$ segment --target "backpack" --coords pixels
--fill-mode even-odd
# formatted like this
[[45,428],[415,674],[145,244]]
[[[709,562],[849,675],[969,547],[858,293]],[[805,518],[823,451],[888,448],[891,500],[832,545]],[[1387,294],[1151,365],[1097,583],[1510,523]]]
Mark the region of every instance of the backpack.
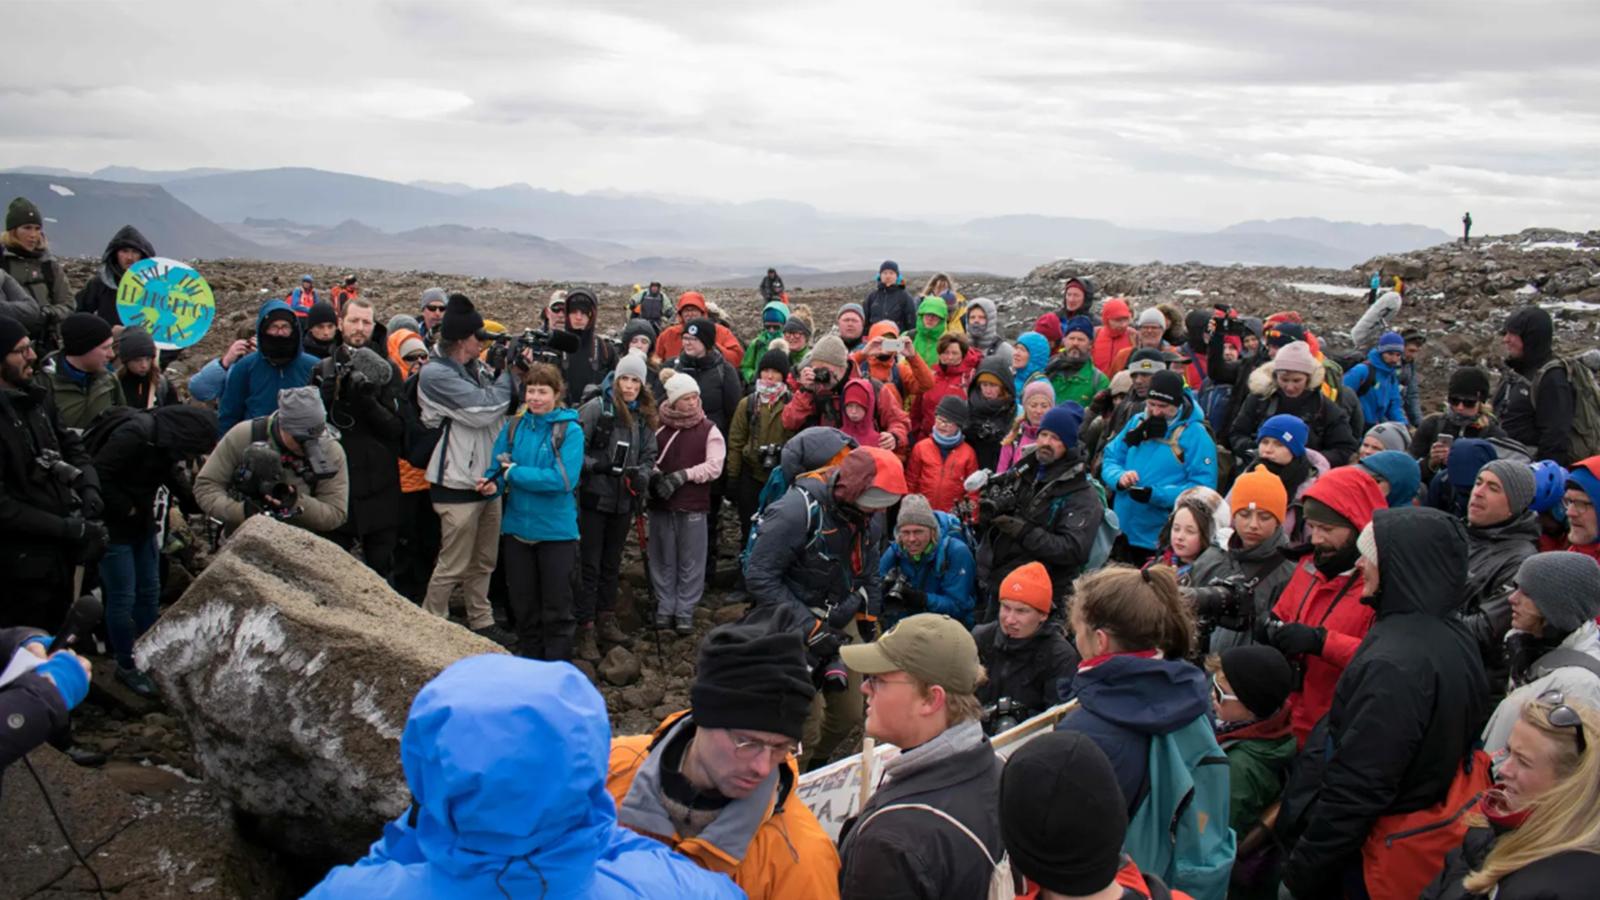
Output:
[[1542,678],[1561,668],[1580,668],[1600,678],[1600,660],[1580,651],[1569,648],[1556,648],[1543,655],[1535,662],[1530,674],[1530,681]]
[[85,451],[92,460],[108,442],[111,435],[125,423],[140,415],[150,416],[149,410],[118,406],[114,406],[106,409],[95,418],[84,432],[81,439]]
[[1376,368],[1369,363],[1358,364],[1365,366],[1364,372],[1364,376],[1355,389],[1356,396],[1361,399],[1375,387],[1377,379],[1377,375]]
[[1227,434],[1228,419],[1227,412],[1232,396],[1233,385],[1229,384],[1221,384],[1208,380],[1196,397],[1196,401],[1207,424],[1213,434]]
[[[556,467],[559,472],[568,491],[577,491],[578,485],[570,477],[561,458],[560,452],[563,445],[568,423],[567,421],[559,421],[552,424],[550,439]],[[515,439],[519,424],[520,416],[510,419],[505,454],[509,459],[514,449]]]
[[[758,510],[752,517],[750,528],[738,558],[738,566],[741,573],[747,573],[749,559],[766,512],[772,504],[789,492],[792,484],[780,465],[773,468],[758,500]],[[807,551],[812,552],[814,547],[818,556],[825,560],[830,559],[826,546],[819,540],[821,528],[821,509],[817,501],[807,491],[799,491],[806,502],[807,526]],[[774,490],[778,492],[769,498],[767,493]]]
[[1017,885],[1008,856],[1003,848],[998,861],[991,855],[987,847],[970,829],[949,813],[927,804],[915,803],[890,804],[876,810],[853,826],[851,836],[858,834],[874,819],[886,812],[900,810],[918,810],[937,816],[952,825],[973,842],[979,849],[992,868],[991,878],[986,896],[987,900],[1013,900],[1018,894]]
[[1537,395],[1540,381],[1546,372],[1559,366],[1565,370],[1574,393],[1574,411],[1569,450],[1573,459],[1583,459],[1600,453],[1600,388],[1592,372],[1578,357],[1556,357],[1541,366],[1531,383],[1529,393],[1529,404],[1537,414]]
[[1090,572],[1102,568],[1108,561],[1117,537],[1121,535],[1119,518],[1109,504],[1106,489],[1096,477],[1088,479],[1102,506],[1102,520],[1097,530],[1083,571]]
[[1154,874],[1175,890],[1186,892],[1198,900],[1225,900],[1236,850],[1236,838],[1229,826],[1230,810],[1229,762],[1217,743],[1209,716],[1200,716],[1173,733],[1151,736],[1148,760],[1148,790],[1129,824],[1123,847],[1142,871]]

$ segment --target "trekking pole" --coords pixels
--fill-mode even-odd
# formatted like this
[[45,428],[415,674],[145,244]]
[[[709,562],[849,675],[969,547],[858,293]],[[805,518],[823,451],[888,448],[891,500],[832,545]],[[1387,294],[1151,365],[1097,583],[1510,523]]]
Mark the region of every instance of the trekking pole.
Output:
[[664,672],[665,668],[661,632],[657,610],[659,602],[655,594],[650,571],[646,517],[643,499],[636,488],[632,477],[626,477],[625,483],[633,500],[636,536],[640,547],[646,583],[647,595],[652,606],[650,617],[658,658],[658,669]]

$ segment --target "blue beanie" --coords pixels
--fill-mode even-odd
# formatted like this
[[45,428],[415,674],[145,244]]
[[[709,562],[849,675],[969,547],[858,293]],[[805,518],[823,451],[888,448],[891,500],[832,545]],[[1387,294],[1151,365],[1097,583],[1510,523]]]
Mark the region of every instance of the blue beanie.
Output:
[[1411,505],[1417,497],[1421,483],[1419,465],[1415,459],[1401,451],[1385,450],[1371,455],[1357,463],[1360,467],[1388,483],[1387,501],[1389,508],[1397,508]]
[[1075,316],[1063,323],[1062,328],[1063,336],[1074,332],[1083,333],[1092,341],[1095,335],[1095,329],[1092,320],[1086,316]]
[[764,324],[784,324],[788,318],[787,307],[783,304],[776,301],[767,304],[763,309],[762,320]]
[[1051,432],[1068,448],[1077,446],[1080,425],[1084,416],[1084,408],[1077,403],[1069,401],[1056,406],[1047,411],[1041,420],[1039,427],[1040,432]]
[[1264,437],[1270,437],[1278,441],[1288,448],[1294,457],[1300,457],[1305,455],[1309,430],[1307,424],[1297,417],[1286,414],[1278,414],[1269,418],[1259,427],[1256,437],[1258,442]]
[[1536,485],[1535,497],[1529,508],[1537,514],[1554,511],[1559,505],[1565,492],[1568,474],[1565,469],[1553,460],[1541,460],[1532,464]]
[[1478,473],[1484,465],[1496,459],[1498,455],[1494,446],[1486,440],[1471,438],[1455,440],[1450,449],[1446,465],[1446,478],[1451,487],[1463,490],[1470,489],[1474,484]]
[[1380,353],[1387,352],[1403,352],[1405,348],[1405,342],[1403,336],[1399,333],[1394,331],[1390,331],[1383,334],[1379,339],[1378,346]]
[[885,260],[879,267],[878,272],[880,273],[885,270],[890,270],[896,273],[897,276],[901,275],[901,271],[897,262],[892,260]]

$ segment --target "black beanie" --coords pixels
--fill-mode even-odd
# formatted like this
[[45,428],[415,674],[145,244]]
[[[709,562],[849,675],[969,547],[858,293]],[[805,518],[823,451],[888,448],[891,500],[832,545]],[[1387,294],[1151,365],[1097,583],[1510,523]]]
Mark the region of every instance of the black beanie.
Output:
[[440,332],[442,339],[449,341],[463,340],[476,334],[482,330],[484,321],[468,297],[460,293],[452,293],[448,298],[444,315],[440,324]]
[[716,349],[716,322],[708,317],[696,317],[688,320],[683,329],[682,336],[687,337],[693,337],[700,341],[708,351]]
[[318,301],[309,309],[306,319],[306,329],[323,324],[337,324],[337,314],[331,303],[327,301]]
[[695,723],[701,727],[764,731],[800,740],[815,691],[806,666],[805,647],[799,634],[792,631],[771,631],[755,625],[729,624],[715,628],[707,636],[701,648],[695,680],[690,689],[690,704]]
[[967,401],[959,395],[951,394],[940,399],[936,407],[935,414],[949,420],[959,428],[964,429],[968,427],[970,420],[970,411]]
[[1293,673],[1284,655],[1274,647],[1267,645],[1249,645],[1231,648],[1220,655],[1222,674],[1227,678],[1231,691],[1257,719],[1267,719],[1276,713],[1286,701],[1293,686]]
[[18,321],[9,315],[0,315],[0,353],[9,354],[24,339],[28,337],[28,330]]
[[13,199],[7,207],[5,222],[5,230],[10,231],[25,225],[35,225],[42,226],[43,220],[39,208],[34,203],[27,199],[19,196]]
[[999,800],[1002,839],[1015,870],[1050,892],[1078,896],[1094,894],[1112,884],[1121,865],[1123,843],[1128,825],[1126,802],[1107,756],[1091,739],[1080,733],[1057,731],[1032,739],[1011,755],[1002,772]]
[[1168,369],[1154,373],[1152,377],[1146,394],[1147,398],[1171,404],[1177,406],[1182,404],[1185,396],[1185,383],[1182,375],[1174,371]]
[[125,328],[117,337],[116,345],[118,359],[125,362],[131,360],[156,357],[157,347],[151,334],[140,326],[131,326]]
[[1449,377],[1447,392],[1447,396],[1474,396],[1486,401],[1490,393],[1490,384],[1488,374],[1482,369],[1475,366],[1461,366],[1452,371]]
[[63,355],[68,356],[80,356],[93,350],[112,337],[112,326],[97,315],[89,313],[74,313],[61,322],[60,327]]
[[787,351],[775,347],[764,352],[759,361],[757,372],[758,377],[761,371],[772,369],[779,372],[786,380],[791,373],[791,362]]

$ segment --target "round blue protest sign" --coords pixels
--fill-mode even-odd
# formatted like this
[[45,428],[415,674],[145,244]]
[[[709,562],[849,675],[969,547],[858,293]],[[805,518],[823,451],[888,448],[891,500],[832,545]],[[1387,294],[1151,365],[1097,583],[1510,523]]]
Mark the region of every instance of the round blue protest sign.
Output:
[[197,271],[184,263],[166,258],[154,257],[143,259],[128,268],[120,281],[117,294],[117,309],[124,326],[142,326],[151,333],[158,348],[166,350],[182,349],[197,343],[207,332],[215,317],[215,301],[211,288]]

